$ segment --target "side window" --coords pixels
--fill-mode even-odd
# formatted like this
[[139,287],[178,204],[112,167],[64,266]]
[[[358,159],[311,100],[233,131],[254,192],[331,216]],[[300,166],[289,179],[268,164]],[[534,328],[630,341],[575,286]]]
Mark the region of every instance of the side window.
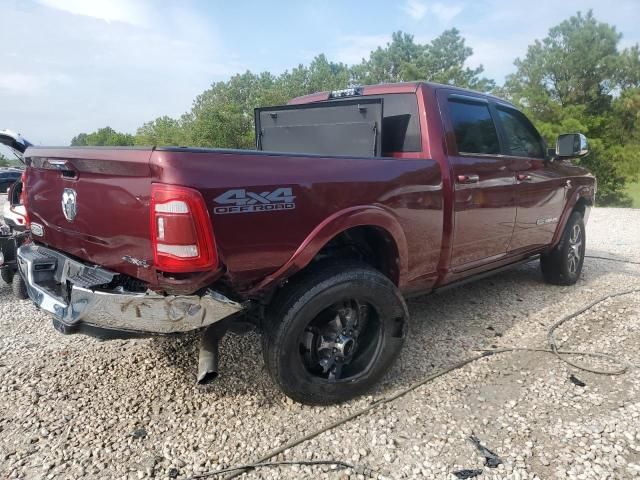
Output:
[[497,107],[498,114],[505,136],[505,144],[506,153],[513,156],[536,158],[544,158],[544,150],[543,143],[540,136],[528,119],[519,111],[501,107]]
[[415,93],[403,94],[390,94],[370,96],[366,96],[363,98],[383,98],[382,143],[382,153],[385,154],[392,152],[420,152],[422,147],[418,111],[417,97]]
[[451,98],[448,102],[450,115],[453,124],[458,152],[463,153],[498,154],[500,149],[497,132],[489,110],[488,104]]
[[[395,94],[373,95],[367,95],[361,98],[368,99],[372,99],[383,98],[382,136],[381,143],[382,154],[385,155],[394,152],[420,152],[422,148],[421,141],[421,134],[419,121],[417,97],[415,93],[399,93]],[[353,97],[346,97],[345,100],[355,98]]]

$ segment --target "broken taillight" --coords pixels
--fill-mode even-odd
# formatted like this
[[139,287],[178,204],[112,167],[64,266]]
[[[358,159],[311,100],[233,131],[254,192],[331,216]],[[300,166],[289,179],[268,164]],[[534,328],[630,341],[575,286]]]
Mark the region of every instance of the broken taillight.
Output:
[[154,253],[154,263],[157,269],[168,272],[189,272],[216,269],[218,262],[216,247],[210,218],[203,197],[198,191],[187,187],[159,184],[152,184],[151,197],[151,234]]

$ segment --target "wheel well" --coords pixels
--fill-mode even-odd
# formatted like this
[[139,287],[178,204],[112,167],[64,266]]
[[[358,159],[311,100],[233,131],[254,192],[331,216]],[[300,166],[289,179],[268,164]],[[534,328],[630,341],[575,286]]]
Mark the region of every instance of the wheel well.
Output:
[[579,212],[584,219],[586,208],[587,206],[591,206],[591,202],[582,196],[581,198],[579,198],[575,206],[573,207],[573,211]]
[[358,226],[346,230],[337,235],[326,244],[314,257],[311,264],[327,259],[353,259],[365,262],[388,277],[394,284],[398,285],[400,271],[399,262],[399,253],[395,241],[389,232],[382,228],[374,226]]

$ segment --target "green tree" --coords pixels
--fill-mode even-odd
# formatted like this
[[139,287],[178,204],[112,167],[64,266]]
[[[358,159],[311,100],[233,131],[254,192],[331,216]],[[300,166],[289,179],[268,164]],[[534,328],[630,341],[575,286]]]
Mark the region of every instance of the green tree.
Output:
[[71,139],[71,146],[86,146],[88,145],[87,140],[87,136],[89,136],[85,133],[81,133]]
[[427,44],[416,44],[413,36],[399,31],[392,34],[392,41],[384,47],[379,47],[371,53],[369,59],[364,61],[359,65],[353,67],[353,77],[356,83],[369,84],[404,81],[423,80],[446,84],[483,91],[491,91],[495,86],[494,81],[481,76],[484,70],[482,66],[473,69],[466,66],[467,61],[473,53],[472,48],[467,46],[464,39],[456,28],[444,32]]
[[424,52],[426,46],[415,43],[413,35],[408,34],[398,30],[392,34],[391,42],[371,52],[368,59],[364,59],[361,64],[353,67],[353,75],[355,83],[362,84],[368,84],[387,83],[404,81],[408,78],[415,79],[418,59]]
[[352,73],[347,65],[328,61],[324,55],[319,55],[307,66],[301,65],[278,76],[265,72],[258,74],[248,71],[242,74],[235,75],[227,81],[217,82],[195,99],[191,110],[179,120],[174,120],[164,117],[148,123],[138,130],[136,137],[136,144],[163,144],[180,142],[195,146],[213,146],[225,148],[253,148],[255,144],[254,121],[254,111],[255,107],[282,104],[294,97],[314,92],[348,87]]
[[117,132],[110,127],[99,128],[96,132],[88,133],[81,133],[73,138],[71,142],[71,146],[130,146],[134,145],[134,136],[126,133]]
[[191,112],[185,116],[185,128],[190,144],[196,146],[214,146],[226,148],[250,148],[254,145],[253,138],[253,115],[252,106],[256,101],[256,97],[264,94],[263,90],[268,89],[273,82],[273,77],[267,73],[257,75],[248,71],[243,74],[235,75],[227,82],[217,82],[195,99]]
[[138,128],[134,140],[135,145],[164,146],[168,145],[183,146],[187,144],[185,137],[185,131],[181,121],[166,116],[162,116],[153,121],[145,123],[142,127]]
[[504,88],[505,95],[526,110],[548,142],[553,143],[558,133],[580,130],[590,138],[592,153],[579,161],[592,170],[598,179],[598,197],[601,204],[628,204],[623,192],[625,182],[636,178],[640,170],[640,151],[638,139],[638,126],[640,74],[640,52],[637,45],[621,51],[618,47],[621,36],[613,26],[597,21],[590,10],[586,15],[579,13],[549,30],[547,37],[529,46],[526,56],[515,61],[516,72],[507,78]]

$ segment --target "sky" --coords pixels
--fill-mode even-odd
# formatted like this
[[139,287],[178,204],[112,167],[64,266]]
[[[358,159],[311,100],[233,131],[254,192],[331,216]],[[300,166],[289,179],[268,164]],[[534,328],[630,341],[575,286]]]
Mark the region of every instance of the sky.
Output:
[[622,47],[640,43],[640,0],[394,0],[342,1],[222,0],[0,0],[0,129],[7,128],[20,132],[33,143],[44,145],[68,145],[73,136],[108,125],[119,131],[132,133],[145,122],[163,115],[178,116],[190,109],[193,99],[214,83],[246,70],[280,72],[301,64],[308,64],[318,53],[325,53],[330,60],[351,64],[360,62],[371,50],[388,42],[393,31],[401,30],[414,35],[417,42],[426,43],[448,28],[457,27],[475,52],[468,62],[471,68],[483,64],[486,75],[500,83],[514,70],[513,60],[524,55],[529,44],[544,37],[550,28],[579,11],[593,10],[597,19],[615,25],[623,35]]

